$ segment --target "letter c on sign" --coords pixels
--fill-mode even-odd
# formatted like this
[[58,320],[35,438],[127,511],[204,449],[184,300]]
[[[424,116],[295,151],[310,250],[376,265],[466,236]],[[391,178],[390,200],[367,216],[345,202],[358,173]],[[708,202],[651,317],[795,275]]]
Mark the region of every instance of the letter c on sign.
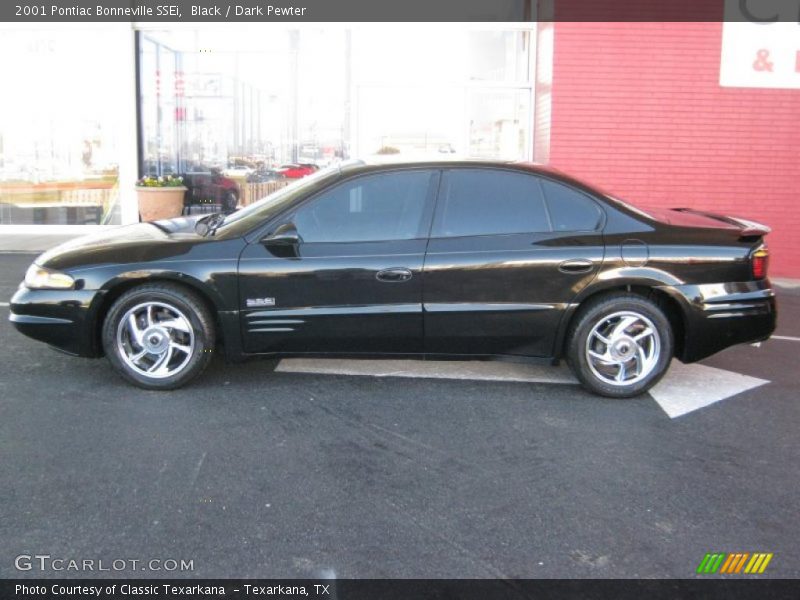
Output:
[[31,555],[18,555],[15,559],[15,566],[17,570],[24,571],[30,570],[32,568],[31,563]]

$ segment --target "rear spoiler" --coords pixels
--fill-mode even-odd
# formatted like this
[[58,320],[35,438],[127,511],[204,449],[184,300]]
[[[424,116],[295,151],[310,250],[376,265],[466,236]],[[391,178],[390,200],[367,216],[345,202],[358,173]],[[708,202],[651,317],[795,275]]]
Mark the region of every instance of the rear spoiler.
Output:
[[765,236],[771,232],[771,228],[766,225],[745,219],[717,214],[688,208],[674,208],[673,211],[699,215],[725,223],[739,230],[739,234],[740,238],[755,237]]

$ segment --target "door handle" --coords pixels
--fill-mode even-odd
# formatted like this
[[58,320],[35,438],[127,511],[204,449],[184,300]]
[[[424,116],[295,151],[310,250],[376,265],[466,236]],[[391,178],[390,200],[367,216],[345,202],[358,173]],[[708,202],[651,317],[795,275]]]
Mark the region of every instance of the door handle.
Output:
[[561,272],[569,274],[579,274],[591,271],[594,265],[593,261],[586,259],[574,259],[572,260],[568,260],[561,263],[558,268]]
[[404,282],[409,280],[413,277],[412,271],[406,268],[389,268],[379,271],[376,275],[377,280],[385,282]]

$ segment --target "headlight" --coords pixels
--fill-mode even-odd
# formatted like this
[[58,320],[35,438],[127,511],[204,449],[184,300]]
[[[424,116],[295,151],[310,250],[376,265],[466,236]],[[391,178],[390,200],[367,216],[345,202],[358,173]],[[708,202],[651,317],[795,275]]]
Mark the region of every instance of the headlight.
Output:
[[33,263],[26,272],[24,284],[28,289],[69,289],[73,288],[75,282],[72,277],[64,273],[47,269]]

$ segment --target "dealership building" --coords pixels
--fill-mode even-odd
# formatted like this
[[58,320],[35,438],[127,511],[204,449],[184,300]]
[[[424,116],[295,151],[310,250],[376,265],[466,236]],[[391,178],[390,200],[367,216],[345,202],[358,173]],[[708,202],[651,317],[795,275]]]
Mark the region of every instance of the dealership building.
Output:
[[797,205],[800,180],[800,26],[797,22],[555,22],[500,24],[191,24],[138,23],[3,25],[0,31],[1,72],[5,93],[0,96],[0,233],[84,231],[138,221],[135,180],[143,176],[221,170],[233,173],[290,163],[334,164],[343,159],[390,153],[409,158],[475,156],[549,163],[641,207],[691,207],[753,219],[770,225],[771,275],[800,278],[800,211]]

